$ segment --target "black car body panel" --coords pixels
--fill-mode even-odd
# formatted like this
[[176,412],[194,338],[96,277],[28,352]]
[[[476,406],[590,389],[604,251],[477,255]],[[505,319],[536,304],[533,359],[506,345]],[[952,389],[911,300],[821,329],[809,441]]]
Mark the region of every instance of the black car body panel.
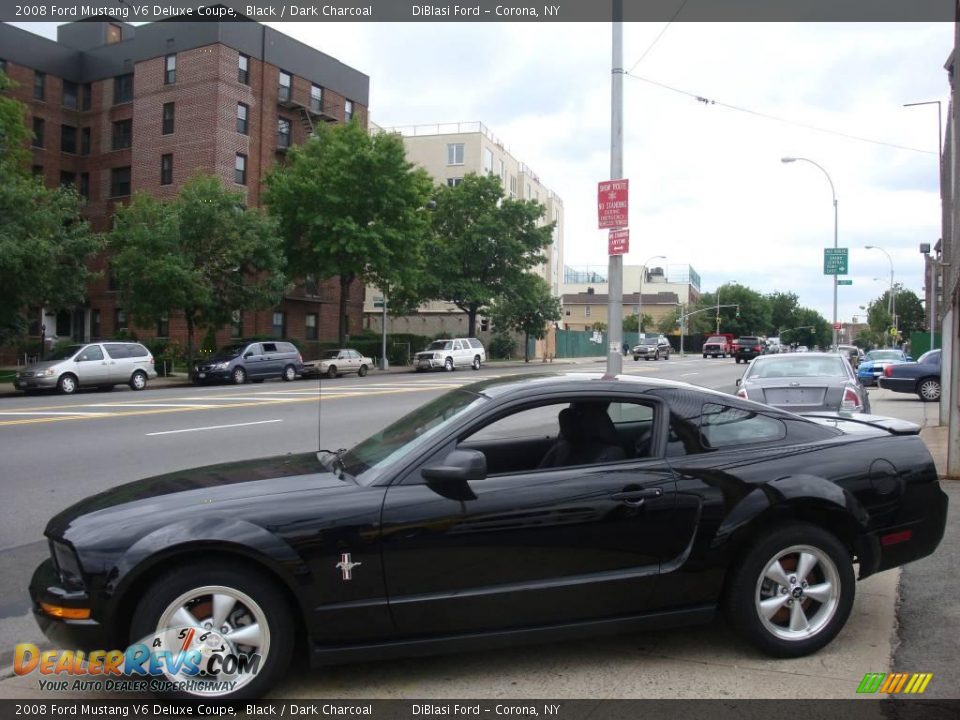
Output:
[[[419,436],[414,450],[353,476],[311,453],[178,472],[114,488],[74,505],[51,520],[45,532],[51,541],[76,553],[83,581],[68,589],[64,574],[48,560],[36,570],[30,590],[39,624],[50,637],[90,648],[125,643],[131,609],[157,569],[189,563],[198,553],[256,565],[284,587],[301,619],[316,663],[436,651],[613,630],[708,620],[716,609],[731,565],[762,529],[790,517],[823,525],[837,535],[861,561],[861,577],[930,554],[943,535],[947,502],[928,451],[916,434],[892,434],[879,422],[856,434],[718,392],[646,378],[550,375],[488,380],[458,389],[434,402],[451,402],[444,424]],[[531,435],[522,441],[485,436],[478,430],[515,413],[598,402],[624,411],[616,430],[637,453],[594,464],[551,467],[536,462],[559,438]],[[455,480],[448,467],[454,448],[464,457],[484,456],[489,470],[479,479]],[[91,621],[63,621],[43,614],[40,601],[92,608]],[[730,428],[741,421],[755,422],[759,435],[737,436]],[[345,552],[359,566],[348,580],[337,564]],[[914,539],[890,545],[889,534],[911,529]],[[652,413],[639,419],[628,417],[628,409]]]
[[897,392],[919,394],[919,387],[921,382],[927,379],[935,379],[939,384],[941,377],[941,351],[935,350],[921,356],[918,361],[889,366],[877,380],[879,387]]

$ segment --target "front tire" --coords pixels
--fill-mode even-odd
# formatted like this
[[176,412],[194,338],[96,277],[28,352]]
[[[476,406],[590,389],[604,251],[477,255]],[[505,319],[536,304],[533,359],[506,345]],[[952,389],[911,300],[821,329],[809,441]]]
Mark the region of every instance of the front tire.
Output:
[[337,371],[336,366],[332,365],[328,367],[326,374],[327,378],[331,379],[335,379],[337,376]]
[[813,653],[828,644],[840,631],[849,617],[855,594],[855,577],[849,552],[834,535],[819,527],[804,523],[791,523],[769,532],[752,543],[733,575],[727,589],[725,609],[731,624],[765,653],[777,657],[797,657]]
[[932,402],[940,400],[942,390],[940,380],[933,378],[924,378],[918,385],[917,393],[921,400],[928,402]]
[[247,374],[244,368],[240,367],[236,367],[233,371],[231,376],[233,383],[237,385],[244,384],[247,378]]
[[[203,646],[198,637],[211,630],[224,640],[230,653],[242,656],[261,655],[257,674],[240,673],[228,678],[237,682],[235,689],[224,694],[195,692],[177,693],[181,697],[227,700],[262,697],[285,671],[292,656],[294,633],[291,607],[274,581],[254,568],[237,564],[207,562],[178,568],[160,576],[143,596],[134,613],[130,628],[130,642],[134,643],[153,638],[168,629],[186,627],[196,630],[195,650]],[[223,673],[210,679],[228,679]]]
[[78,385],[76,377],[69,373],[63,375],[58,379],[57,386],[58,391],[63,394],[73,394],[78,390]]
[[358,370],[358,375],[359,377],[363,377],[367,375],[368,370],[366,365],[361,365],[359,369]]
[[454,367],[454,363],[452,358],[448,357],[445,361],[444,366],[444,370],[447,372],[451,372],[455,369]]
[[145,389],[147,384],[147,377],[145,373],[141,371],[137,371],[133,373],[129,383],[130,388],[135,391],[141,391]]

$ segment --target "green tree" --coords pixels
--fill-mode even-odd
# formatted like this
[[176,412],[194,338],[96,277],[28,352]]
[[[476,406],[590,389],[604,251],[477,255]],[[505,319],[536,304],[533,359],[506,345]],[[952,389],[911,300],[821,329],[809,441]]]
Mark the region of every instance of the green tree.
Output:
[[67,309],[83,300],[87,284],[92,276],[86,262],[102,247],[102,240],[92,232],[82,216],[83,200],[74,190],[65,188],[49,190],[27,172],[25,165],[28,155],[24,147],[29,134],[24,124],[26,106],[3,94],[12,85],[0,71],[0,285],[3,289],[3,301],[0,305],[0,343],[22,336],[28,328],[28,314],[33,308]]
[[548,283],[539,276],[527,274],[504,295],[495,300],[491,308],[491,320],[497,329],[511,329],[524,333],[525,338],[524,349],[525,362],[529,362],[529,341],[531,337],[541,339],[546,336],[548,325],[561,319],[562,315],[559,298],[552,295]]
[[797,319],[797,315],[800,309],[798,296],[793,293],[774,292],[766,296],[770,309],[770,324],[766,334],[773,336],[782,331],[800,325]]
[[544,210],[538,202],[505,199],[499,177],[468,174],[459,185],[438,187],[436,198],[436,209],[432,215],[434,235],[428,251],[426,288],[429,297],[453,303],[468,315],[468,335],[475,335],[477,314],[488,308],[495,299],[506,295],[521,282],[527,271],[545,261],[544,251],[552,241],[553,223],[537,227]]
[[387,296],[388,308],[404,309],[418,293],[424,265],[423,244],[429,232],[429,215],[425,207],[434,189],[428,175],[407,161],[402,138],[389,132],[371,135],[355,122],[335,126],[319,125],[316,134],[302,146],[290,148],[286,163],[277,166],[267,177],[264,198],[271,214],[278,219],[291,274],[338,278],[340,287],[339,342],[344,345],[348,331],[347,309],[351,287],[355,281],[378,286]]
[[651,327],[655,324],[652,316],[646,313],[642,313],[638,320],[638,316],[634,313],[624,315],[622,322],[622,328],[625,333],[629,333],[648,332]]
[[[719,288],[721,306],[719,310],[720,324],[719,332],[737,335],[765,335],[771,323],[771,312],[770,305],[766,298],[756,291],[737,283],[728,283]],[[718,296],[714,293],[701,296],[701,307],[716,306]],[[716,313],[700,313],[712,321],[712,325],[706,332],[716,332]],[[737,314],[738,307],[721,307],[725,305],[739,306],[739,318]]]
[[906,289],[899,289],[895,296],[897,324],[900,335],[905,339],[909,339],[912,333],[927,330],[926,317],[921,300],[913,291]]
[[112,266],[117,278],[124,305],[137,322],[154,323],[165,313],[182,312],[188,329],[187,358],[192,365],[195,328],[219,328],[229,323],[236,311],[268,308],[278,303],[286,284],[282,246],[274,221],[260,210],[245,208],[243,194],[225,189],[217,177],[197,175],[184,185],[174,200],[162,201],[145,194],[137,194],[129,205],[119,209],[109,241],[113,251]]

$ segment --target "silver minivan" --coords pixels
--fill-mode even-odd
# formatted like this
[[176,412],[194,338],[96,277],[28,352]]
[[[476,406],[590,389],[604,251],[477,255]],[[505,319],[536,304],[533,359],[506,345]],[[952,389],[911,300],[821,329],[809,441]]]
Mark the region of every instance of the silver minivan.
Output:
[[127,384],[132,390],[144,390],[148,380],[157,378],[152,355],[143,344],[128,342],[105,342],[71,345],[53,351],[42,361],[34,363],[17,373],[14,383],[16,388],[23,391],[47,389],[56,389],[62,393],[71,394],[81,387],[92,386],[110,390],[116,384]]

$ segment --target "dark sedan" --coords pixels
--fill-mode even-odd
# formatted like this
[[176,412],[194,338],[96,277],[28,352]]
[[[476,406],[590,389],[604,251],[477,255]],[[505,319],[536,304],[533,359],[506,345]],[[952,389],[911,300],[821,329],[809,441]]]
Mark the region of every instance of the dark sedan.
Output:
[[735,628],[770,656],[793,657],[815,652],[831,641],[845,624],[854,602],[856,562],[860,579],[933,553],[944,533],[947,504],[930,454],[911,423],[868,416],[806,418],[703,388],[643,378],[572,374],[496,378],[450,391],[349,450],[281,457],[184,471],[124,485],[84,500],[52,518],[46,529],[53,557],[37,568],[30,587],[35,616],[50,639],[95,648],[134,647],[121,657],[161,674],[185,695],[224,698],[259,697],[284,673],[298,640],[319,665],[706,622],[722,608]]
[[941,396],[941,350],[935,349],[921,355],[916,363],[909,363],[887,366],[878,380],[879,387],[897,392],[916,394],[924,401],[939,401]]

